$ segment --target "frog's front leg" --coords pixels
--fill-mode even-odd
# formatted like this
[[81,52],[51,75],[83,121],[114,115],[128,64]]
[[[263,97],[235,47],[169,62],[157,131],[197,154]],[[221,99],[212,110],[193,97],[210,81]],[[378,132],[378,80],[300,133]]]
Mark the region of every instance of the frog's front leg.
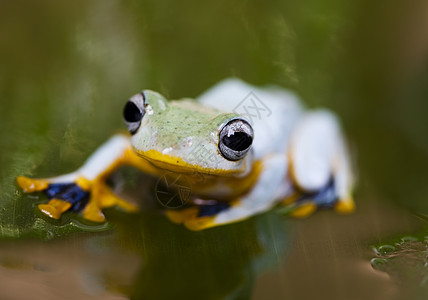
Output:
[[261,162],[260,170],[257,181],[248,193],[229,203],[218,203],[204,205],[202,199],[200,204],[183,210],[167,210],[166,214],[171,221],[178,223],[182,223],[188,228],[192,230],[199,230],[235,222],[242,220],[269,209],[277,203],[280,187],[284,185],[288,168],[286,155],[274,154],[264,158]]
[[84,218],[91,221],[98,222],[103,222],[105,218],[102,212],[103,208],[114,206],[118,206],[128,211],[135,211],[137,207],[121,199],[113,193],[111,189],[105,183],[106,178],[115,170],[123,164],[131,164],[141,169],[150,171],[151,166],[146,162],[135,155],[132,150],[128,136],[123,135],[116,135],[99,148],[84,164],[83,166],[74,172],[61,176],[43,179],[33,179],[22,176],[17,177],[17,182],[24,192],[29,193],[39,191],[43,191],[50,200],[48,204],[39,204],[38,207],[45,215],[58,220],[65,211],[82,212]]
[[294,128],[289,145],[289,153],[290,169],[294,183],[304,195],[295,203],[297,208],[291,214],[297,217],[304,217],[310,214],[321,206],[332,206],[339,212],[346,213],[354,211],[354,202],[352,198],[353,178],[350,161],[344,139],[340,130],[339,124],[335,116],[327,110],[318,110],[305,114]]

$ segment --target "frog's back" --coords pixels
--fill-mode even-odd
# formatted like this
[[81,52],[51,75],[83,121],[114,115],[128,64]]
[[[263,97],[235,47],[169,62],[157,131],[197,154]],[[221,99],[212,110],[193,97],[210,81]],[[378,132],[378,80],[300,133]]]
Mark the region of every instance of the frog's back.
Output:
[[255,158],[259,158],[270,153],[285,152],[292,128],[304,110],[296,95],[289,91],[276,86],[269,86],[261,88],[250,85],[238,79],[232,78],[221,81],[196,99],[202,104],[226,111],[238,113],[247,118],[254,128],[255,134],[253,145]]

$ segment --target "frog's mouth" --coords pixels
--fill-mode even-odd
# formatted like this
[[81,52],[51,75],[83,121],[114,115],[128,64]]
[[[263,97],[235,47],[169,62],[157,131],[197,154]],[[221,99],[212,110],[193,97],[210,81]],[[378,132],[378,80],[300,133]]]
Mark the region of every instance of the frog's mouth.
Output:
[[196,164],[192,164],[185,161],[181,158],[167,154],[164,154],[156,150],[141,151],[141,150],[134,149],[136,154],[150,162],[153,165],[158,168],[174,172],[183,173],[200,173],[214,175],[223,175],[223,176],[239,174],[243,173],[245,170],[245,163],[240,164],[240,168],[236,169],[209,168],[201,166]]

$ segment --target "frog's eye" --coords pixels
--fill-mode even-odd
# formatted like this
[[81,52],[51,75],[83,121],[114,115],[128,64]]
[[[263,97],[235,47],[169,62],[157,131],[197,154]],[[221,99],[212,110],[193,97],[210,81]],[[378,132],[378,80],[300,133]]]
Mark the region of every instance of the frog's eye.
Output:
[[126,104],[124,108],[123,114],[124,120],[131,134],[135,134],[141,125],[141,121],[145,113],[144,104],[144,94],[140,93],[130,98],[130,100]]
[[234,161],[242,159],[246,154],[249,150],[252,144],[253,138],[253,130],[251,126],[247,121],[240,119],[234,119],[227,123],[221,130],[219,136],[219,150],[223,157],[229,160]]

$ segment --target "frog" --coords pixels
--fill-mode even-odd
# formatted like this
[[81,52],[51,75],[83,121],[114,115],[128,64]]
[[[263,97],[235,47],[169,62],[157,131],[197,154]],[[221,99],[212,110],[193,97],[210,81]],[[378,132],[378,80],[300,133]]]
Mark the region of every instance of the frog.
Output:
[[[78,213],[86,220],[98,223],[107,222],[103,210],[114,206],[129,212],[138,212],[139,205],[123,199],[106,183],[113,172],[125,165],[130,165],[155,178],[164,178],[169,188],[178,187],[180,194],[187,195],[181,207],[163,207],[162,212],[171,221],[196,231],[241,221],[277,207],[286,207],[289,214],[297,218],[305,218],[321,208],[331,208],[340,213],[349,213],[355,210],[353,191],[355,183],[354,171],[347,144],[338,119],[335,114],[325,108],[307,109],[296,94],[282,87],[271,85],[257,87],[237,78],[228,78],[218,83],[194,99],[167,100],[162,94],[146,89],[128,99],[123,110],[123,119],[129,133],[115,135],[102,145],[76,170],[68,174],[47,178],[17,177],[17,183],[24,193],[44,192],[48,199],[38,205],[38,209],[48,218],[59,219],[67,212]],[[178,176],[169,187],[166,178],[172,175]]]

